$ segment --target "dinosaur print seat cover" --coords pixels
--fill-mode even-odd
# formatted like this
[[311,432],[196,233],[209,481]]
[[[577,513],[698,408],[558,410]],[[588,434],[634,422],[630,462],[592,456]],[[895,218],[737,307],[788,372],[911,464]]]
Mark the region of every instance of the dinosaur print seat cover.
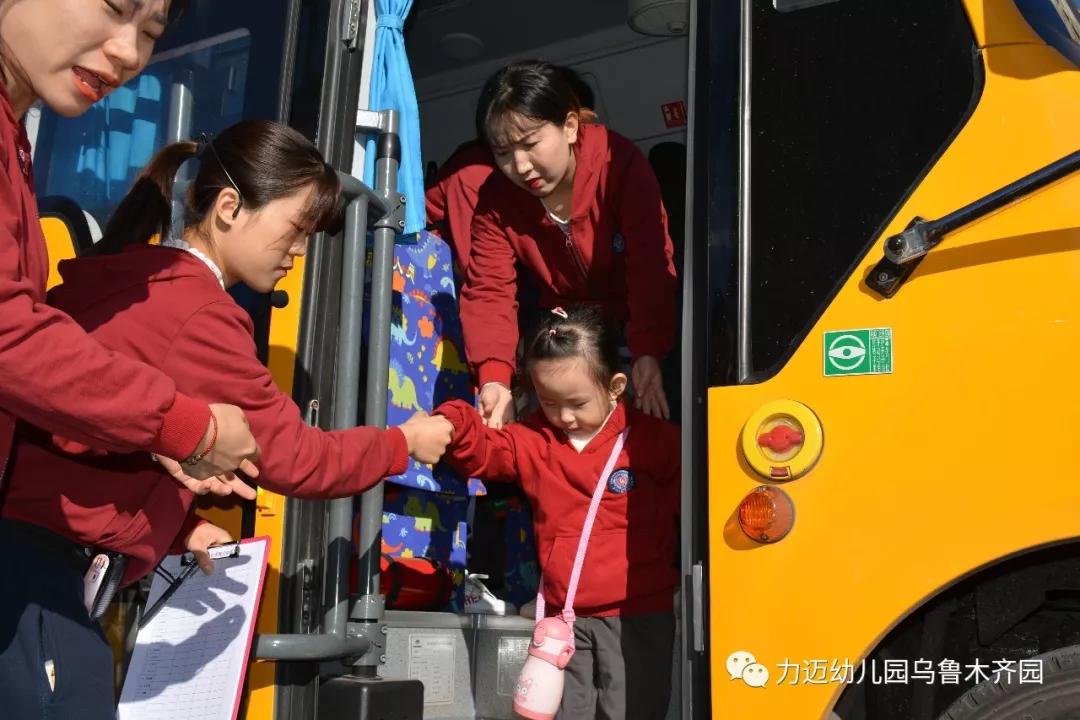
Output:
[[[476,400],[472,379],[465,361],[450,249],[437,235],[425,232],[401,238],[395,248],[387,420],[389,426],[403,423],[417,410],[431,411],[442,402],[452,399]],[[449,565],[458,591],[451,600],[451,609],[460,609],[466,566],[470,499],[488,494],[481,480],[460,477],[446,465],[427,466],[412,460],[405,473],[388,478],[384,503],[382,552],[393,557],[427,556]],[[534,596],[538,578],[528,505],[513,505],[505,519],[506,561],[502,594],[515,602]]]

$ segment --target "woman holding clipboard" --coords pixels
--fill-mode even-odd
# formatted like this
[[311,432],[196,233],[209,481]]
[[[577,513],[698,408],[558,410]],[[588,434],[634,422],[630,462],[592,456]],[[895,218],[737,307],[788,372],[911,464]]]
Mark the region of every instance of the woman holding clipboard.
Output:
[[[63,281],[49,296],[105,347],[161,370],[192,398],[222,396],[243,410],[263,451],[258,484],[273,491],[294,497],[329,498],[352,496],[405,469],[410,454],[422,462],[436,461],[452,436],[447,420],[418,414],[403,425],[385,430],[366,426],[329,433],[305,424],[293,399],[279,389],[256,355],[250,318],[225,290],[240,281],[258,292],[270,292],[305,252],[309,235],[337,224],[342,205],[338,178],[311,143],[293,129],[266,121],[248,120],[233,126],[211,141],[170,144],[156,155],[112,216],[94,255],[60,263]],[[0,637],[14,638],[6,648],[0,644],[0,704],[17,710],[13,717],[111,718],[114,711],[111,650],[84,607],[82,581],[88,550],[118,552],[126,558],[125,585],[149,573],[166,553],[189,550],[209,569],[208,547],[229,541],[229,534],[189,513],[195,494],[174,481],[146,455],[70,456],[56,448],[49,433],[28,428],[18,442],[0,515],[0,551],[7,560],[5,590],[0,596]],[[169,229],[173,178],[183,161],[198,158],[200,167],[187,195],[188,224],[177,247],[150,246],[148,239]],[[56,677],[51,685],[43,668],[47,664]]]

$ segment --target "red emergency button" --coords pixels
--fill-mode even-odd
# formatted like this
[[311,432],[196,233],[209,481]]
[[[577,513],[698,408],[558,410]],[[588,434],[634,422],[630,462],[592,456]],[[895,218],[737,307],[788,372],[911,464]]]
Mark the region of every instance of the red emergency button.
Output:
[[813,411],[804,404],[790,400],[775,400],[764,405],[751,415],[744,425],[740,439],[740,448],[747,463],[759,476],[775,481],[787,481],[796,479],[808,472],[815,465],[823,450],[824,438],[821,423]]
[[779,424],[757,438],[759,446],[770,449],[778,453],[785,453],[796,446],[802,444],[804,438],[803,433],[799,432],[784,424]]

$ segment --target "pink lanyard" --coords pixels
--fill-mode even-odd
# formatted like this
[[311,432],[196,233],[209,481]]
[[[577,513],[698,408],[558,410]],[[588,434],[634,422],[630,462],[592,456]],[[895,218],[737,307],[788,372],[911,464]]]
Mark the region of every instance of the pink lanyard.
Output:
[[[613,470],[623,447],[629,431],[628,426],[619,435],[597,483],[583,527],[567,592],[564,607],[559,616],[565,622],[572,627],[575,620],[573,606],[577,588],[596,514],[609,477]],[[537,623],[545,617],[545,601],[543,595],[543,575],[541,574],[536,606],[536,617]]]

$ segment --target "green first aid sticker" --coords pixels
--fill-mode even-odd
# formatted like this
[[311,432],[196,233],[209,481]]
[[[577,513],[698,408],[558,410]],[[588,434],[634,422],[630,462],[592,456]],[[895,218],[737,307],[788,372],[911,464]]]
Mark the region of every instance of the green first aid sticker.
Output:
[[877,374],[891,374],[893,370],[892,328],[870,328],[838,331],[825,331],[824,336],[824,376],[839,376]]

